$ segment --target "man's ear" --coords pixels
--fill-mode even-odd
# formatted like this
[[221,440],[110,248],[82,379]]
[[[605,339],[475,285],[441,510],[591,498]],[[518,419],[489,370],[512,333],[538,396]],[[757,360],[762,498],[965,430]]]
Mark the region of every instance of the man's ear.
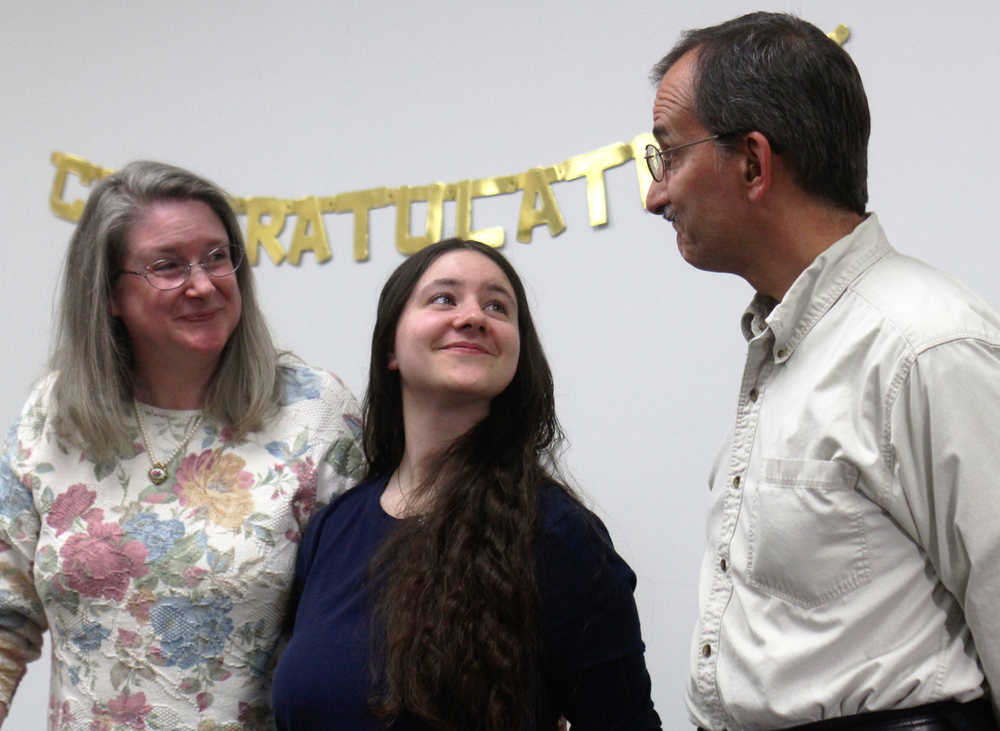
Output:
[[756,130],[746,134],[743,141],[742,156],[742,169],[745,187],[748,198],[752,203],[758,201],[772,188],[774,171],[774,154],[768,139],[761,133]]

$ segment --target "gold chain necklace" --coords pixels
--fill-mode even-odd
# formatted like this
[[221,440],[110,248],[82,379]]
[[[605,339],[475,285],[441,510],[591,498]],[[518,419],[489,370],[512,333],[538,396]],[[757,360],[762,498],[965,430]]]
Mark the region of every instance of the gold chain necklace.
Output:
[[179,445],[163,462],[157,461],[155,453],[152,448],[141,417],[138,402],[133,398],[136,419],[151,466],[147,473],[151,481],[157,485],[163,483],[169,476],[168,465],[184,449],[202,421],[203,414],[199,414]]

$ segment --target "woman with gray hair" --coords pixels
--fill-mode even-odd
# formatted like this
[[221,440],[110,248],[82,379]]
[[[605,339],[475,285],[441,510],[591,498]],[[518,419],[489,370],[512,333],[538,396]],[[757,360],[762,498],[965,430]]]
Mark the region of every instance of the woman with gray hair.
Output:
[[0,712],[5,715],[27,662],[39,656],[45,628],[52,633],[52,681],[48,717],[49,729],[271,729],[270,677],[290,587],[298,538],[316,504],[349,487],[361,462],[356,401],[338,379],[277,351],[258,307],[242,234],[224,192],[188,171],[156,162],[136,162],[96,184],[69,245],[62,287],[60,320],[50,373],[36,386],[11,432],[0,468]]

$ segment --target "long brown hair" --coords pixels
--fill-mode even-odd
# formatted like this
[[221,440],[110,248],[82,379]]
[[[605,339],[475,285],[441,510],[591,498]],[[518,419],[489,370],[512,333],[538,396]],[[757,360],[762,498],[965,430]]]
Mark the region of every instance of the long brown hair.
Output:
[[480,242],[449,239],[420,250],[397,268],[382,289],[372,343],[369,383],[364,404],[364,441],[369,478],[391,474],[401,461],[405,446],[400,376],[388,367],[398,321],[417,281],[435,259],[454,250],[472,250],[494,261],[511,282],[517,303],[520,355],[513,381],[492,401],[488,416],[439,455],[430,472],[433,481],[420,489],[434,491],[430,509],[420,517],[402,521],[377,554],[371,571],[376,583],[372,646],[380,691],[374,703],[376,712],[393,718],[408,713],[443,731],[507,731],[534,726],[533,711],[540,697],[538,612],[533,547],[538,524],[538,490],[556,474],[553,452],[563,438],[555,413],[552,376],[533,323],[521,281],[505,257]]

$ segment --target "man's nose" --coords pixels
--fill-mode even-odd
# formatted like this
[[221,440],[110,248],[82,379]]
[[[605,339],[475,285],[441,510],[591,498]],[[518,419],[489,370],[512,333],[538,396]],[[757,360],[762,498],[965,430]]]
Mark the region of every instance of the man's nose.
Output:
[[648,188],[645,202],[645,206],[648,211],[657,215],[661,214],[664,209],[669,202],[667,191],[666,173],[663,180],[659,181],[653,180]]

